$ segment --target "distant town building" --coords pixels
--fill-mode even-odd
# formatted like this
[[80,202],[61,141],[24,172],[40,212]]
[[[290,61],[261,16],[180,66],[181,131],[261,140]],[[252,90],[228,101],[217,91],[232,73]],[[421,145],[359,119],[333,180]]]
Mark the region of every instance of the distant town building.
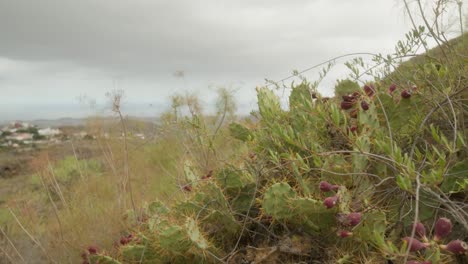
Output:
[[145,135],[141,133],[136,133],[138,134],[134,134],[134,136],[141,139],[142,140],[146,139],[145,138]]
[[34,125],[24,122],[15,121],[4,127],[0,128],[0,147],[8,147],[19,148],[20,146],[36,144],[56,143],[58,141],[63,140],[63,138],[59,139],[55,136],[63,134],[61,130],[53,128],[46,128],[40,129]]
[[32,140],[33,138],[33,134],[27,133],[19,133],[17,134],[11,135],[6,137],[6,139],[10,140],[23,141],[28,140]]
[[74,136],[79,138],[83,138],[87,136],[89,134],[85,131],[79,131],[81,132],[74,133]]
[[61,133],[62,132],[58,129],[49,128],[45,128],[43,129],[39,129],[38,132],[39,135],[48,137],[60,135]]

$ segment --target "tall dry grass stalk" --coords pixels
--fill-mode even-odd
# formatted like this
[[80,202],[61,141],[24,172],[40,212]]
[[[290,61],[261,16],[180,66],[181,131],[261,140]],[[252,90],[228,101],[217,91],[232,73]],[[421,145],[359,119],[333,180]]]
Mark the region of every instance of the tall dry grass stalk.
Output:
[[119,118],[122,131],[123,140],[124,148],[124,158],[123,162],[124,168],[124,172],[121,183],[123,196],[124,197],[122,200],[125,209],[126,207],[126,195],[128,191],[130,197],[131,205],[133,209],[135,216],[137,215],[137,211],[134,199],[130,174],[129,159],[129,152],[127,138],[128,136],[126,123],[121,110],[121,105],[124,94],[123,90],[114,90],[106,95],[111,99],[112,105],[112,111],[117,114]]

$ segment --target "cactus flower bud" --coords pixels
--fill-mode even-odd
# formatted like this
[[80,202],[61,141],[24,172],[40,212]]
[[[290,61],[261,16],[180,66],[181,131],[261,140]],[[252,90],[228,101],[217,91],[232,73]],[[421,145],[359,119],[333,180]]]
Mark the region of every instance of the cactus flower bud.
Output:
[[328,197],[325,199],[323,204],[324,204],[326,208],[327,206],[327,209],[333,208],[337,203],[339,198],[335,195],[336,196]]
[[336,190],[340,187],[337,185],[333,185],[325,181],[321,181],[319,185],[319,187],[322,192],[326,192],[334,190]]
[[120,239],[120,243],[121,245],[125,245],[130,242],[126,237],[121,237]]
[[343,101],[341,103],[341,109],[346,110],[351,109],[353,107],[354,103],[355,102],[351,102]]
[[210,170],[206,175],[202,176],[201,180],[202,179],[205,180],[211,178],[213,174],[213,170]]
[[464,254],[468,249],[468,244],[463,241],[459,240],[454,240],[452,241],[446,245],[442,245],[440,246],[441,248],[450,252],[454,254]]
[[415,234],[420,238],[425,238],[426,234],[426,231],[424,226],[421,222],[417,222],[419,223],[413,224],[413,228],[415,229]]
[[344,102],[353,102],[355,101],[355,97],[354,97],[351,95],[343,95],[342,98]]
[[408,237],[406,237],[402,239],[406,242],[409,247],[411,253],[412,252],[418,251],[427,248],[428,245],[429,247],[429,243],[423,243],[418,240],[414,238]]
[[99,250],[97,246],[91,246],[87,249],[89,253],[89,254],[94,255],[96,255],[97,254]]
[[434,239],[435,241],[439,241],[444,238],[448,236],[451,233],[452,229],[452,224],[449,218],[439,218],[435,225],[435,231]]
[[361,222],[362,214],[358,212],[355,212],[348,214],[346,218],[348,225],[352,226],[356,226],[357,225]]
[[411,93],[407,90],[403,90],[401,93],[401,97],[405,99],[407,99],[411,97]]
[[361,106],[364,111],[367,111],[369,108],[369,104],[365,101],[361,101]]
[[125,245],[129,243],[133,240],[133,236],[134,235],[130,234],[129,235],[121,237],[120,239],[120,243],[121,245]]
[[349,231],[345,230],[342,230],[337,233],[339,237],[344,238],[348,237],[353,235],[353,233]]
[[364,88],[363,88],[366,94],[366,95],[370,97],[370,96],[374,95],[375,89],[373,85],[371,84],[367,85],[365,85]]
[[391,95],[396,89],[397,88],[396,84],[391,84],[388,90]]

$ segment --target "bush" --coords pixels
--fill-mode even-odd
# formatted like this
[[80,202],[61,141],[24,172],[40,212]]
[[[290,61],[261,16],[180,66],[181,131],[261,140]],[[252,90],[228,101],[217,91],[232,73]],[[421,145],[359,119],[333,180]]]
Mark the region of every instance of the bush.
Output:
[[[108,157],[112,173],[107,177],[117,181],[118,188],[103,185],[100,179],[90,177],[72,201],[70,208],[85,208],[87,223],[77,227],[94,234],[97,242],[108,246],[114,240],[114,245],[102,250],[95,246],[88,246],[82,256],[84,263],[341,263],[452,263],[463,258],[468,246],[461,240],[468,236],[468,216],[465,209],[468,164],[467,160],[466,127],[468,72],[466,61],[468,33],[448,42],[429,28],[415,27],[389,56],[374,55],[370,66],[360,58],[355,58],[345,64],[351,71],[349,78],[337,81],[334,98],[326,98],[317,92],[318,82],[309,82],[303,77],[301,83],[291,86],[288,109],[283,108],[274,90],[268,87],[257,88],[258,110],[252,114],[258,122],[236,121],[233,116],[235,105],[226,91],[221,91],[217,117],[204,116],[198,99],[192,95],[172,97],[172,110],[162,116],[160,142],[142,147],[141,156],[124,150],[126,158],[114,158],[109,146]],[[125,209],[126,194],[121,187],[130,182],[148,185],[147,180],[133,175],[143,171],[147,162],[158,163],[158,171],[147,174],[162,176],[176,175],[174,179],[157,181],[153,192],[165,192],[170,198],[164,201],[157,200],[126,212],[123,219],[102,219],[111,214]],[[65,185],[79,177],[75,160],[69,157],[54,168],[56,180]],[[102,223],[109,220],[131,224],[121,237],[103,237]],[[427,38],[433,38],[439,47],[416,57],[418,47],[427,47]],[[79,214],[73,210],[62,210],[69,220],[63,223],[71,225]],[[122,168],[137,168],[134,174],[119,178]],[[101,166],[80,162],[79,166],[90,166],[89,170],[99,172]],[[120,117],[120,95],[116,95],[114,105]],[[223,125],[227,119],[230,123],[229,130],[232,137],[228,138]],[[116,203],[104,203],[102,197],[116,197]],[[134,160],[130,167],[128,157],[132,155]],[[425,228],[434,226],[433,234]],[[105,234],[115,233],[114,227]],[[324,78],[327,68],[319,78]]]
[[[432,225],[443,214],[458,226],[455,238],[464,238],[468,233],[467,217],[462,207],[467,185],[464,173],[467,169],[466,134],[462,131],[467,124],[460,118],[467,104],[458,96],[466,89],[466,68],[460,70],[458,57],[438,60],[438,68],[429,55],[428,60],[406,62],[414,71],[398,77],[390,73],[358,88],[352,81],[339,82],[337,96],[331,100],[325,100],[315,92],[316,87],[304,80],[301,84],[293,86],[289,101],[289,110],[282,110],[278,97],[268,88],[258,88],[258,103],[260,122],[254,127],[249,128],[239,123],[230,125],[232,136],[248,145],[249,157],[235,160],[207,175],[200,174],[187,163],[183,188],[184,196],[169,207],[158,201],[149,205],[131,240],[121,245],[115,256],[126,263],[140,261],[144,263],[215,263],[221,260],[234,263],[239,260],[297,262],[327,261],[333,263],[362,262],[355,259],[361,256],[372,263],[383,263],[388,260],[401,262],[405,259],[448,263],[455,260],[454,254],[467,251],[462,241],[455,240],[446,245],[449,240],[424,237],[419,241],[413,224],[420,221]],[[450,43],[466,42],[466,34]],[[199,119],[193,119],[188,123],[200,128]],[[109,258],[98,254],[95,259]],[[451,113],[449,119],[442,113]],[[436,79],[441,86],[434,86]],[[351,85],[352,89],[342,88]]]

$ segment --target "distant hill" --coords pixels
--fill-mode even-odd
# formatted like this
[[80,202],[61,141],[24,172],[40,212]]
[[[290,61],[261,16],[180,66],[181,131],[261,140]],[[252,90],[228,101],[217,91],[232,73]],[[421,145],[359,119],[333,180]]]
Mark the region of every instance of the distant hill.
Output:
[[[33,124],[40,127],[58,127],[81,126],[85,126],[91,117],[81,118],[70,118],[64,117],[66,118],[52,119],[46,119],[28,120],[24,121]],[[159,119],[155,117],[137,117],[129,116],[128,119],[133,120],[141,121],[146,123],[150,123],[157,124],[159,121]],[[111,121],[116,120],[116,117],[109,116],[107,117],[98,117],[102,120]],[[8,124],[17,120],[13,120],[9,121],[4,121],[0,122],[0,126]]]
[[86,124],[86,118],[62,118],[58,119],[43,119],[28,121],[31,123],[40,127],[50,127],[71,126],[81,126]]

